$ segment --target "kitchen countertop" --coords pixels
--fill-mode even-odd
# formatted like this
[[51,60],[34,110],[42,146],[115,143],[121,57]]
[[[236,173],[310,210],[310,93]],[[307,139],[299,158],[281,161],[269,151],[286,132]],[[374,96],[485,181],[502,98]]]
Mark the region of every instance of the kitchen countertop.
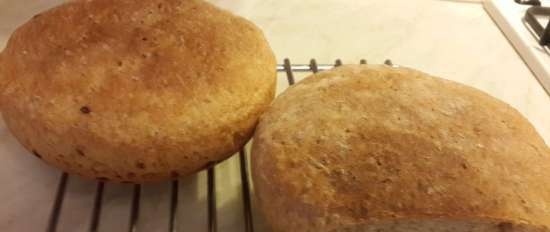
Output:
[[[528,118],[548,143],[550,139],[550,120],[545,119],[550,115],[550,98],[515,51],[484,10],[480,1],[440,0],[353,1],[347,0],[212,0],[215,4],[241,15],[257,23],[264,31],[281,64],[283,58],[290,58],[293,63],[308,63],[310,58],[316,58],[319,63],[331,63],[339,57],[345,63],[356,63],[361,59],[367,59],[369,63],[381,63],[386,59],[392,59],[395,64],[416,68],[431,74],[463,83],[481,89],[513,106]],[[45,229],[60,173],[25,152],[6,129],[4,124],[0,123],[0,185],[0,231],[35,231]],[[219,231],[243,231],[242,206],[238,162],[238,158],[234,157],[216,167]],[[180,180],[180,201],[177,220],[178,227],[190,231],[206,231],[206,173],[202,172],[195,176]],[[68,189],[59,223],[59,231],[84,231],[88,228],[96,183],[71,176],[68,183]],[[170,197],[170,182],[142,186],[142,202],[138,227],[139,231],[167,231],[168,201]],[[128,224],[130,197],[133,186],[106,184],[103,208],[99,231],[125,231]],[[57,0],[0,0],[0,49],[4,46],[7,39],[16,26],[40,11],[61,2]],[[280,92],[288,85],[282,75],[278,85]],[[259,216],[255,215],[257,231],[264,231]]]

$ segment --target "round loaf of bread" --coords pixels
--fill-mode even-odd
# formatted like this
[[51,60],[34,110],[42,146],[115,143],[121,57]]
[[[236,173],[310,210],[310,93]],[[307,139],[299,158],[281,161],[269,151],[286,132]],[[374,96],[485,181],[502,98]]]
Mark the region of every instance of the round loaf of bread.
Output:
[[49,163],[71,173],[107,180],[141,182],[172,178],[193,173],[228,157],[240,149],[252,135],[257,120],[273,99],[276,79],[275,58],[261,31],[249,21],[200,0],[78,0],[69,2],[36,16],[15,31],[1,55],[0,94],[2,114],[10,130],[26,148]]
[[260,207],[268,223],[278,232],[512,232],[548,232],[550,225],[550,151],[529,122],[510,106],[478,90],[409,69],[374,65],[352,65],[341,67],[309,77],[284,92],[261,118],[254,139],[252,159],[253,179]]

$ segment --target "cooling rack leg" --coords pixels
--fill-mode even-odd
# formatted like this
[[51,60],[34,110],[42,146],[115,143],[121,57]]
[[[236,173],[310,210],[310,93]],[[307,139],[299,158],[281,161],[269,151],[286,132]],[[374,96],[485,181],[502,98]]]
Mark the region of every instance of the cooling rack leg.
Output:
[[216,198],[215,177],[215,166],[214,166],[208,169],[208,231],[211,232],[216,232],[217,230],[217,221],[216,202]]
[[47,229],[47,232],[54,232],[56,231],[60,213],[64,197],[66,190],[68,175],[67,173],[62,173],[58,186],[54,203],[51,214],[50,215],[49,221]]
[[178,204],[178,200],[179,182],[176,180],[172,182],[171,202],[170,205],[170,215],[169,228],[169,232],[175,232],[177,231],[176,224],[177,208]]
[[133,194],[131,211],[129,228],[129,232],[137,232],[137,221],[139,217],[140,199],[141,191],[141,187],[138,183],[134,187]]
[[293,85],[295,81],[294,76],[293,74],[290,60],[287,57],[284,61],[284,68],[287,76],[287,80],[289,84],[289,85]]
[[341,60],[340,59],[336,59],[335,63],[335,67],[341,66],[343,64]]
[[98,230],[99,220],[101,212],[102,203],[104,186],[104,182],[100,181],[97,184],[96,192],[94,202],[94,207],[92,213],[92,218],[89,232],[95,232]]
[[318,71],[318,66],[316,61],[315,59],[311,59],[310,62],[310,66],[309,64],[310,69],[313,73],[317,73],[319,70]]
[[248,170],[246,153],[243,147],[239,153],[240,164],[241,176],[241,181],[243,197],[244,214],[245,224],[245,232],[252,232],[254,231],[253,227],[252,212],[251,206],[250,187],[248,176]]

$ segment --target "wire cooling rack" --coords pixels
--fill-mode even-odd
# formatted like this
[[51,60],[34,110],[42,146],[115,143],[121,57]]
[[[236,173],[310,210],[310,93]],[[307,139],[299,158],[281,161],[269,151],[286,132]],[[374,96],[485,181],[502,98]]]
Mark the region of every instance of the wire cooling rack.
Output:
[[[246,149],[243,146],[238,155],[241,181],[244,227],[244,232],[255,232],[254,226],[251,199],[251,190]],[[295,72],[310,72],[315,73],[333,68],[342,65],[342,61],[338,58],[334,64],[317,64],[316,59],[311,59],[310,64],[291,64],[290,59],[285,59],[283,64],[277,65],[277,72],[282,73],[286,73],[286,78],[289,85],[295,84]],[[207,227],[204,231],[213,232],[218,232],[218,216],[216,204],[216,165],[207,170]],[[67,185],[68,179],[72,177],[66,173],[62,173],[59,180],[54,200],[46,230],[48,232],[57,232],[63,204],[67,190]],[[178,200],[180,181],[176,180],[171,182],[171,187],[169,209],[169,216],[166,221],[168,222],[167,232],[180,232],[187,231],[184,226],[178,226],[177,220],[179,199]],[[92,232],[97,232],[101,221],[102,208],[104,195],[105,183],[101,181],[97,181],[96,186],[90,223],[87,231]],[[138,232],[137,224],[138,224],[142,191],[142,186],[138,184],[134,184],[131,196],[130,215],[128,219],[128,232]],[[383,64],[394,66],[390,60],[386,60]],[[367,61],[363,59],[358,63],[366,65]]]

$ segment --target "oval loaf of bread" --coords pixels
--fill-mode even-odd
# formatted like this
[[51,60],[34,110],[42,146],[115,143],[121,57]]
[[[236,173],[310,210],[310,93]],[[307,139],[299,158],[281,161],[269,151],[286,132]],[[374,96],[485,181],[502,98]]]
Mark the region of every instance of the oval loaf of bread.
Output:
[[273,99],[276,79],[275,58],[261,30],[250,22],[201,0],[76,0],[70,1],[36,16],[15,31],[1,55],[0,86],[1,111],[9,129],[26,148],[49,163],[71,173],[107,180],[141,182],[172,178],[196,172],[233,154],[251,137],[259,116]]
[[261,210],[269,224],[278,232],[534,232],[548,232],[550,227],[550,154],[547,146],[528,121],[508,105],[480,91],[454,82],[433,77],[411,69],[374,65],[352,65],[341,67],[309,77],[284,92],[261,118],[254,139],[252,159],[253,179]]

